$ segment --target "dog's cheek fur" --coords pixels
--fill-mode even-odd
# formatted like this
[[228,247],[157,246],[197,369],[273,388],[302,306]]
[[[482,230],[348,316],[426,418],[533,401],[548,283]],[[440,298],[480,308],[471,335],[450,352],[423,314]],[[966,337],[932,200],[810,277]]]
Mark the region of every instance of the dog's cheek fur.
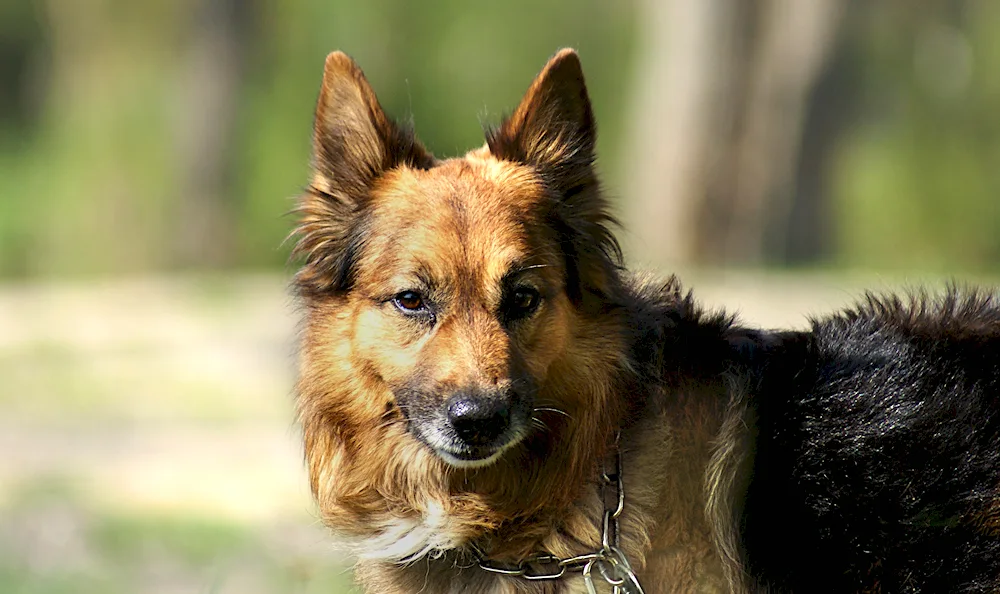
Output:
[[512,346],[517,352],[516,358],[524,367],[536,385],[541,385],[551,373],[550,368],[556,360],[566,355],[571,337],[571,330],[574,319],[573,306],[564,291],[548,298],[536,320],[531,320],[512,332]]
[[454,528],[450,518],[456,505],[448,499],[442,463],[411,437],[378,368],[355,353],[357,325],[351,322],[357,311],[371,306],[344,299],[314,305],[310,309],[303,338],[298,403],[311,486],[324,522],[342,535],[350,551],[360,557],[399,560],[458,545],[468,537],[461,527]]

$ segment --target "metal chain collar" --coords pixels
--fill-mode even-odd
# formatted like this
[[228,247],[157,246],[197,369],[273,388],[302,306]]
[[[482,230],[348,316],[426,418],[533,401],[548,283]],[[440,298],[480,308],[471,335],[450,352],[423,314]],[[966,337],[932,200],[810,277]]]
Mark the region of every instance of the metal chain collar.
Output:
[[616,440],[613,464],[606,464],[601,476],[601,496],[604,507],[601,548],[594,552],[563,558],[545,553],[537,553],[514,565],[504,565],[484,558],[479,560],[479,566],[484,570],[492,573],[525,579],[531,581],[550,581],[559,579],[571,572],[581,572],[588,594],[597,594],[595,576],[612,587],[613,594],[645,594],[620,545],[619,517],[624,509],[624,488],[622,478],[621,459]]

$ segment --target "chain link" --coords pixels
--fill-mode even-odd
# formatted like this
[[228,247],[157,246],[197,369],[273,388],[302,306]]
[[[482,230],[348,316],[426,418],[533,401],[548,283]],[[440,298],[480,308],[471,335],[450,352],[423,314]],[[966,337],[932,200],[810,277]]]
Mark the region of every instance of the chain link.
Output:
[[604,509],[602,530],[601,549],[594,552],[563,558],[544,553],[536,554],[514,565],[500,564],[485,558],[480,559],[479,566],[488,572],[535,581],[545,581],[561,579],[568,572],[581,572],[588,594],[597,594],[593,570],[596,565],[598,577],[612,588],[612,594],[645,594],[620,545],[619,518],[624,508],[624,487],[622,477],[621,458],[616,439],[614,461],[611,468],[606,464],[601,476],[600,492]]

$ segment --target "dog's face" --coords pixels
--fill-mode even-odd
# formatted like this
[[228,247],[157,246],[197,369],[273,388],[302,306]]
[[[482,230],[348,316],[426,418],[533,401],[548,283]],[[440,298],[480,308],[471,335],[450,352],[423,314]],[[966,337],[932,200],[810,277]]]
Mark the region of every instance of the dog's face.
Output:
[[539,384],[544,382],[550,364],[564,353],[572,306],[565,289],[565,272],[558,239],[539,218],[546,195],[543,187],[524,166],[473,157],[442,163],[428,170],[401,168],[384,175],[369,199],[364,216],[367,233],[353,263],[352,286],[345,297],[353,328],[349,338],[352,363],[384,388],[369,393],[383,396],[386,408],[398,408],[406,418],[410,435],[428,446],[447,463],[457,466],[487,465],[529,433]]
[[[618,253],[592,167],[594,135],[593,119],[576,53],[564,50],[548,63],[513,114],[487,136],[487,145],[458,159],[437,161],[406,131],[387,118],[360,70],[345,54],[333,53],[328,59],[315,119],[313,180],[301,203],[296,252],[306,260],[295,282],[307,308],[298,399],[314,488],[326,515],[364,517],[389,504],[427,514],[429,497],[445,508],[503,492],[509,500],[526,491],[511,482],[539,474],[526,466],[552,464],[551,476],[584,472],[607,411],[599,396],[603,369],[618,360],[621,347],[608,311],[608,295],[615,290]],[[463,499],[441,502],[457,493],[447,477],[455,469],[479,473],[462,478]]]

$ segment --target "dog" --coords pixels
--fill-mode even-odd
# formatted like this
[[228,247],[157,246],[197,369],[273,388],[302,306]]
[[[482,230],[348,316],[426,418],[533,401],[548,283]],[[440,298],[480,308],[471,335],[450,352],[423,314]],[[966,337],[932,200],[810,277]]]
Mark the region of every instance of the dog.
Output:
[[486,132],[486,144],[460,158],[437,160],[413,135],[386,115],[357,64],[339,51],[328,56],[314,120],[312,179],[298,202],[295,254],[303,262],[294,282],[303,310],[297,405],[310,481],[322,520],[357,559],[356,578],[369,593],[770,592],[1000,592],[1000,309],[992,293],[952,288],[942,295],[872,296],[801,331],[767,331],[741,326],[731,315],[704,310],[675,278],[661,280],[626,272],[594,167],[595,124],[578,55],[563,49],[547,63],[510,116]]

